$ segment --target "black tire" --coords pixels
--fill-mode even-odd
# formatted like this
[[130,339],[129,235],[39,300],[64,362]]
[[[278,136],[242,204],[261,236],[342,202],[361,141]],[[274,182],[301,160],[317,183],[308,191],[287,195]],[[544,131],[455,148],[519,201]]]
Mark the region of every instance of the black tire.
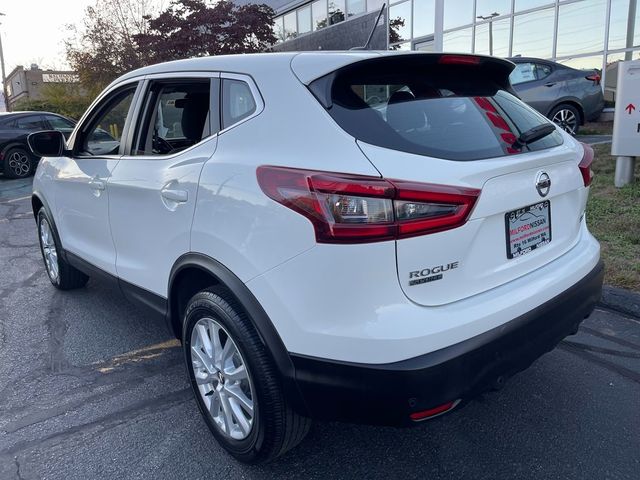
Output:
[[573,135],[577,135],[582,121],[582,117],[580,111],[573,105],[564,103],[566,104],[560,104],[553,108],[549,114],[549,119],[550,119],[564,130]]
[[[57,231],[53,222],[43,206],[38,212],[37,217],[37,222],[38,236],[40,248],[48,278],[55,287],[62,290],[68,290],[80,288],[86,285],[89,277],[66,262],[62,253],[61,245]],[[50,267],[45,253],[45,249],[51,249],[45,245],[45,239],[42,234],[45,229],[45,222],[48,227],[50,234],[50,240],[46,240],[55,246],[55,263],[57,266],[57,276]],[[49,256],[49,262],[53,262],[52,258]]]
[[3,158],[3,169],[4,175],[8,178],[16,179],[17,178],[25,178],[32,174],[35,169],[35,162],[32,156],[26,149],[19,147],[12,147],[5,152]]
[[[239,461],[252,464],[264,463],[274,459],[299,444],[309,431],[311,420],[296,413],[291,409],[282,389],[281,380],[270,355],[243,309],[222,289],[209,289],[198,293],[189,301],[185,314],[183,328],[183,344],[185,359],[190,381],[200,410],[209,428],[220,445],[229,453]],[[229,437],[214,421],[204,402],[202,395],[196,382],[192,360],[192,332],[197,322],[204,318],[214,319],[224,330],[233,341],[241,356],[248,373],[248,377],[251,382],[253,407],[254,411],[251,429],[246,438],[237,440]]]

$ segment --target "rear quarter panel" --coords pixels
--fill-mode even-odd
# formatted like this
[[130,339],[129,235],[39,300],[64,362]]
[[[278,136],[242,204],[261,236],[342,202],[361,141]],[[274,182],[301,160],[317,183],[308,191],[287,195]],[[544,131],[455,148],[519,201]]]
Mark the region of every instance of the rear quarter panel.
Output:
[[272,165],[379,176],[378,172],[361,152],[353,138],[347,134],[333,121],[303,84],[291,72],[288,59],[277,57],[257,59],[255,70],[248,72],[254,79],[264,101],[264,109],[260,114],[221,133],[216,153],[205,165],[201,174],[197,203],[192,229],[191,250],[214,258],[226,266],[244,282],[316,246],[314,230],[309,220],[267,197],[260,189],[256,176],[256,168],[261,165]]

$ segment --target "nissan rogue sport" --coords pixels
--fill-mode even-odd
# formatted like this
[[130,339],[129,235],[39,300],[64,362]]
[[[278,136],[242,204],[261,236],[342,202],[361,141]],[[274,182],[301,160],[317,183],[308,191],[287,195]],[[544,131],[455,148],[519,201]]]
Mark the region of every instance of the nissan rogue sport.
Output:
[[[34,154],[43,157],[35,176],[32,201],[45,267],[52,284],[63,291],[84,286],[90,276],[113,282],[130,299],[165,317],[183,346],[188,375],[204,419],[219,443],[238,460],[255,463],[273,459],[302,441],[313,418],[387,425],[410,425],[452,411],[487,389],[495,388],[575,331],[600,297],[603,274],[599,245],[586,228],[585,215],[593,152],[516,98],[508,81],[514,63],[484,56],[385,52],[321,52],[225,56],[185,60],[146,67],[118,78],[94,101],[67,141],[56,131],[34,132],[28,139]],[[114,140],[108,149],[90,142],[95,131],[110,131]]]

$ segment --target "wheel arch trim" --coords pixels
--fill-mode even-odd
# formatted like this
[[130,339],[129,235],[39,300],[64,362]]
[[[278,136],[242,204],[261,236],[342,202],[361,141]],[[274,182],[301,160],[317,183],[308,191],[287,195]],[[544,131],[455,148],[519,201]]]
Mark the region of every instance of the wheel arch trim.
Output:
[[235,299],[246,312],[249,320],[256,330],[262,343],[270,353],[275,365],[281,376],[284,389],[294,410],[304,415],[307,411],[295,379],[295,368],[287,350],[281,338],[269,317],[258,301],[245,284],[230,270],[224,265],[213,258],[201,253],[190,252],[179,257],[174,264],[169,277],[168,294],[167,322],[174,333],[179,338],[182,325],[182,320],[179,316],[176,294],[173,290],[175,282],[181,272],[188,268],[194,268],[200,270],[214,278],[221,285],[228,289]]

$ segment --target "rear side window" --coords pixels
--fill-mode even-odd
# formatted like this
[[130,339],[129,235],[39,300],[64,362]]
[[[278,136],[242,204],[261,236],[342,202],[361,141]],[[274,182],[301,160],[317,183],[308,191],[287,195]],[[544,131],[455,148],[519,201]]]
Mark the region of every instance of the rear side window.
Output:
[[41,116],[29,116],[27,117],[23,117],[16,119],[16,128],[20,129],[29,130],[44,130],[47,128]]
[[[342,128],[358,139],[374,145],[415,154],[462,161],[504,156],[562,144],[562,136],[556,132],[520,150],[512,146],[518,136],[531,128],[549,121],[506,91],[508,87],[507,73],[490,75],[474,65],[435,65],[418,68],[414,65],[400,63],[391,68],[375,68],[376,62],[369,62],[364,68],[352,67],[343,72],[339,71],[332,75],[329,102],[323,102],[329,113]],[[312,83],[311,89],[316,94],[319,90]],[[502,78],[502,84],[495,79]]]
[[223,78],[222,99],[222,120],[223,128],[226,128],[252,115],[256,110],[256,103],[248,83],[241,80],[231,79]]

